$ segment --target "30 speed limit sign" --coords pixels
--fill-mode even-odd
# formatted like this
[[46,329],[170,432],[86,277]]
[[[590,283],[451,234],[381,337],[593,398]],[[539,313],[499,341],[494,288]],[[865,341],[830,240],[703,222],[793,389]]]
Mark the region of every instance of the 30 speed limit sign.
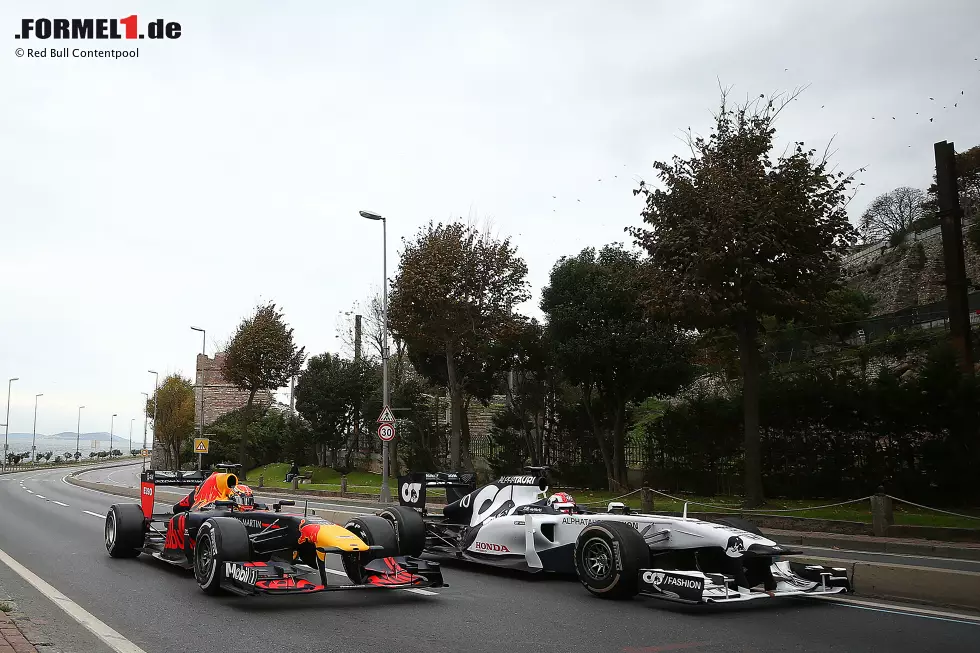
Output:
[[395,429],[393,424],[388,423],[384,423],[379,426],[378,431],[378,435],[381,440],[386,441],[391,441],[395,436]]

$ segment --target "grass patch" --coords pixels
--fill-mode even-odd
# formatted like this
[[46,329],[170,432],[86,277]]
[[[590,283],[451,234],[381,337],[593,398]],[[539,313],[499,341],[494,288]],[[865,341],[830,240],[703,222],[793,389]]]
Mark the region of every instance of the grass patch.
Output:
[[[275,463],[253,469],[248,471],[248,482],[252,487],[257,487],[258,477],[263,475],[263,483],[265,487],[291,489],[292,485],[284,480],[290,467],[289,463]],[[340,491],[341,474],[330,467],[300,466],[301,475],[312,472],[312,482],[299,485],[303,489]],[[371,493],[379,491],[381,486],[381,475],[362,471],[352,471],[347,477],[347,487],[349,492],[360,492]],[[397,479],[390,477],[389,486],[393,491],[397,486]]]

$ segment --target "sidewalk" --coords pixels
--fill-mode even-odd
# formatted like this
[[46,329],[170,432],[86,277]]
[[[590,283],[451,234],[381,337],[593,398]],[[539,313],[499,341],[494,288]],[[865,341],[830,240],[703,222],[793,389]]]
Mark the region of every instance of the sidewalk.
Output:
[[11,616],[17,613],[0,611],[0,653],[38,653],[38,650],[25,635]]

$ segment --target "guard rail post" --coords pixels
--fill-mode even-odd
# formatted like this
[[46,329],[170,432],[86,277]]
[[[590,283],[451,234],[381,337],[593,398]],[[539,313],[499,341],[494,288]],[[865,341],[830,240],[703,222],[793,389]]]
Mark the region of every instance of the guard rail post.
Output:
[[348,480],[346,474],[341,475],[340,490],[342,496],[347,492],[347,484]]
[[291,486],[293,490],[298,490],[299,479],[299,475],[295,475],[291,480]]
[[871,497],[872,529],[875,536],[886,536],[888,527],[894,524],[893,504],[891,498],[884,493],[884,486],[878,486],[876,494]]

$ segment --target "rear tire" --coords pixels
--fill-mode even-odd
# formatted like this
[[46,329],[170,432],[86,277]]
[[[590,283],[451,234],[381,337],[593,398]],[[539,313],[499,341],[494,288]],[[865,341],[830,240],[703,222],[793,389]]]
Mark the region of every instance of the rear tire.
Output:
[[146,528],[144,515],[139,504],[113,504],[107,513],[105,525],[105,545],[110,556],[116,558],[133,558],[140,555],[144,542]]
[[403,506],[390,506],[380,511],[379,516],[390,521],[394,529],[399,553],[404,556],[419,557],[423,552],[425,545],[425,525],[421,516],[416,510]]
[[373,550],[361,553],[342,553],[341,558],[345,572],[354,584],[363,584],[365,576],[363,566],[376,559],[398,556],[398,542],[392,522],[382,517],[370,515],[351,518],[343,527],[358,537],[367,545],[383,545],[383,550]]
[[198,529],[194,552],[194,569],[195,577],[200,587],[206,594],[215,595],[221,593],[221,584],[224,579],[224,563],[250,561],[251,553],[247,529],[238,519],[227,517],[214,517],[206,520]]
[[574,551],[574,560],[577,576],[585,588],[592,594],[603,598],[618,599],[631,598],[639,592],[639,571],[649,563],[649,549],[642,537],[636,529],[622,522],[605,521],[594,523],[583,529],[576,540]]

